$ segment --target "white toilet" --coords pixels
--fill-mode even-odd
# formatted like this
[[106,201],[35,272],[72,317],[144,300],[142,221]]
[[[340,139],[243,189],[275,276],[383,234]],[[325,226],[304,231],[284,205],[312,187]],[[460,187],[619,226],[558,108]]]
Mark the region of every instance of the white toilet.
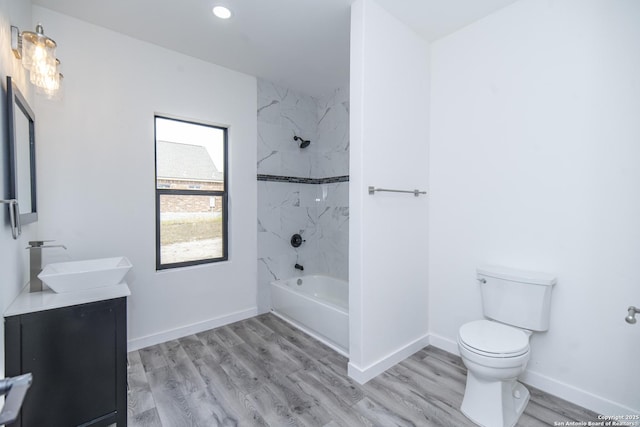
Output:
[[529,391],[516,379],[525,369],[530,357],[529,338],[533,331],[546,331],[549,326],[549,317],[552,287],[556,282],[556,278],[550,274],[518,270],[504,267],[486,266],[477,269],[477,278],[480,284],[484,316],[491,320],[478,320],[467,323],[460,327],[458,337],[458,346],[463,362],[468,369],[466,387],[461,409],[462,413],[475,423],[484,427],[513,427],[529,402]]

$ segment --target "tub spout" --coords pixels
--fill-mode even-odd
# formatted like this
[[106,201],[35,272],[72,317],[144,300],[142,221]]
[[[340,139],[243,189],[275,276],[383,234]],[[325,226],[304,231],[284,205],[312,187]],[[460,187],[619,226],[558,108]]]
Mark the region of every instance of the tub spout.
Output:
[[304,267],[301,265],[296,263],[294,267],[294,268],[299,270],[302,271],[304,270]]

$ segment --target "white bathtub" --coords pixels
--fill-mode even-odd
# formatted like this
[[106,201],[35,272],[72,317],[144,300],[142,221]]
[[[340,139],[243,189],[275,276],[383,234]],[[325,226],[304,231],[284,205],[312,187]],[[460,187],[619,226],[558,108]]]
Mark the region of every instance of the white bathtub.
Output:
[[327,276],[311,275],[270,282],[270,290],[273,313],[297,327],[342,354],[348,357],[349,337],[348,289],[348,282]]

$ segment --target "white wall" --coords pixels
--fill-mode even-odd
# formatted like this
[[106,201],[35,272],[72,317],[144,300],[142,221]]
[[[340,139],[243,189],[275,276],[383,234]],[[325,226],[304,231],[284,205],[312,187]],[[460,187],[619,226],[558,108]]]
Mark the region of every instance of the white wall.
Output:
[[[39,7],[33,7],[34,20],[42,22],[48,34],[55,38],[65,77],[63,99],[59,101],[42,100],[36,103],[38,122],[38,176],[40,192],[40,238],[55,239],[69,248],[65,256],[75,259],[124,255],[135,265],[127,277],[132,293],[129,299],[129,346],[134,349],[253,315],[256,311],[256,84],[255,78],[145,43]],[[229,126],[229,159],[230,223],[229,262],[155,272],[154,112]],[[55,256],[51,250],[48,261]]]
[[351,66],[350,97],[351,109],[350,184],[350,241],[349,246],[350,268],[350,353],[349,374],[362,383],[425,345],[428,328],[427,309],[427,198],[404,194],[380,193],[371,196],[366,192],[369,185],[395,189],[427,189],[428,99],[429,95],[428,44],[371,0],[358,0],[353,4],[351,14]]
[[532,355],[524,381],[600,412],[613,415],[640,412],[640,359],[640,327],[624,323],[627,306],[640,304],[638,265],[640,245],[640,3],[634,0],[523,0],[432,44],[432,50],[429,242],[430,326],[434,343],[456,352],[455,340],[460,324],[482,317],[480,297],[474,271],[477,265],[489,263],[556,273],[559,281],[553,293],[550,331],[531,337]]
[[[28,79],[28,73],[22,66],[20,61],[15,58],[10,48],[11,35],[10,30],[11,25],[17,26],[21,30],[33,30],[31,16],[31,4],[22,0],[0,0],[0,88],[0,130],[0,177],[1,199],[8,199],[10,194],[7,118],[6,76],[11,76],[14,82],[25,97],[28,103],[33,107],[33,94]],[[23,226],[23,233],[17,240],[13,240],[9,220],[8,205],[2,204],[0,208],[0,268],[2,279],[0,283],[0,310],[4,311],[11,303],[28,281],[28,253],[25,249],[28,241],[36,239],[37,227],[37,222]],[[4,326],[0,330],[0,378],[4,378]]]

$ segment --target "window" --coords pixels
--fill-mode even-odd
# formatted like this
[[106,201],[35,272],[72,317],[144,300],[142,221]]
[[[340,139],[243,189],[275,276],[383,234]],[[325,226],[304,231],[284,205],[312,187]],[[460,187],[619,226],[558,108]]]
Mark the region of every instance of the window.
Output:
[[156,173],[156,266],[157,270],[228,260],[228,239],[227,149],[227,128],[157,116],[155,121]]

